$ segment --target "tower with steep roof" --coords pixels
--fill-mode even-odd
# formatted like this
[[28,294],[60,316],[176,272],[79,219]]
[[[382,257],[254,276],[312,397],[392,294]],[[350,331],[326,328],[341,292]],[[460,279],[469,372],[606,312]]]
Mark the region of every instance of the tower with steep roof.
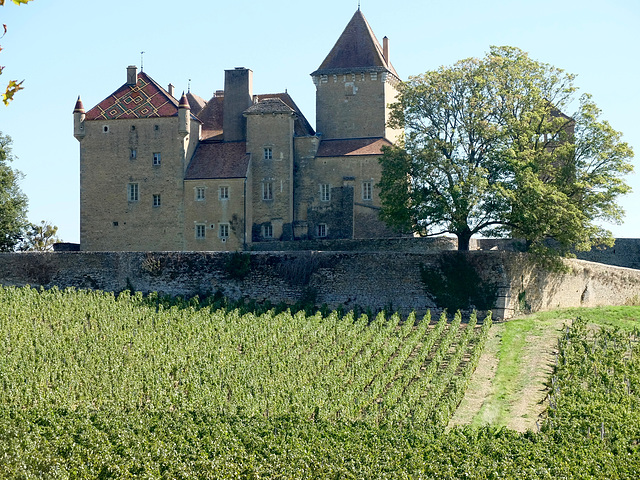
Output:
[[381,47],[362,12],[359,8],[355,13],[330,52],[316,71],[311,74],[316,88],[316,130],[325,139],[368,138],[373,137],[385,138],[393,142],[398,138],[401,132],[389,128],[386,123],[389,115],[389,104],[395,101],[399,77],[390,61],[388,40],[386,36]]

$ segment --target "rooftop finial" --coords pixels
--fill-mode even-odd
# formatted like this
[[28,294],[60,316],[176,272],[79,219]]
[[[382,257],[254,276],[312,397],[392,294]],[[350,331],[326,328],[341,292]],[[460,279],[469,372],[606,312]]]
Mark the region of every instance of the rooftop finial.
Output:
[[141,56],[141,72],[143,72],[143,56],[145,52],[143,51],[140,52]]
[[188,79],[188,93],[190,93],[190,87],[191,79]]
[[360,4],[361,4],[360,0],[358,0],[358,11],[360,11]]

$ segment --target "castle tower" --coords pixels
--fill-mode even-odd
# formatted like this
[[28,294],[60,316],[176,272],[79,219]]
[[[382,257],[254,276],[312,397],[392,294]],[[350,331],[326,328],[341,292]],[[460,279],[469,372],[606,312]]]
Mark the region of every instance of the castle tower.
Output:
[[252,212],[253,216],[252,241],[279,239],[290,240],[293,234],[293,171],[294,155],[293,142],[296,116],[294,110],[278,97],[261,99],[244,112],[247,122],[247,150],[251,155],[252,196],[253,200]]
[[380,45],[362,12],[358,10],[353,16],[331,51],[316,71],[311,74],[316,88],[316,131],[326,139],[382,137],[394,142],[401,132],[386,127],[389,112],[388,104],[395,102],[399,77],[389,59],[389,43],[387,38],[384,39],[384,47]]

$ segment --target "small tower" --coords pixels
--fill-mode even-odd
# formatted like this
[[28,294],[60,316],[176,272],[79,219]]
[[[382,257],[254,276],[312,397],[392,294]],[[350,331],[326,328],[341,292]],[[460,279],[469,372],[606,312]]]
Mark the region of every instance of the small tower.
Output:
[[80,97],[79,95],[73,111],[74,119],[74,135],[76,139],[80,141],[84,138],[85,134],[84,123],[86,114]]
[[186,96],[184,92],[179,102],[178,110],[179,128],[179,133],[183,136],[187,136],[190,132],[190,106]]

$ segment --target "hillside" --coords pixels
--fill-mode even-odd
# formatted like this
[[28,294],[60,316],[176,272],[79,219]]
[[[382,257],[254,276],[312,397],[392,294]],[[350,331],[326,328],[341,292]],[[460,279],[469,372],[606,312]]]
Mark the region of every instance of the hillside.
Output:
[[[181,300],[141,294],[0,288],[0,478],[558,478],[633,478],[640,467],[640,343],[636,337],[640,307],[628,307],[552,312],[492,325],[490,319],[456,316],[437,318],[349,312],[297,313],[275,307],[265,311],[234,307],[221,298]],[[472,424],[459,429],[453,424]]]

